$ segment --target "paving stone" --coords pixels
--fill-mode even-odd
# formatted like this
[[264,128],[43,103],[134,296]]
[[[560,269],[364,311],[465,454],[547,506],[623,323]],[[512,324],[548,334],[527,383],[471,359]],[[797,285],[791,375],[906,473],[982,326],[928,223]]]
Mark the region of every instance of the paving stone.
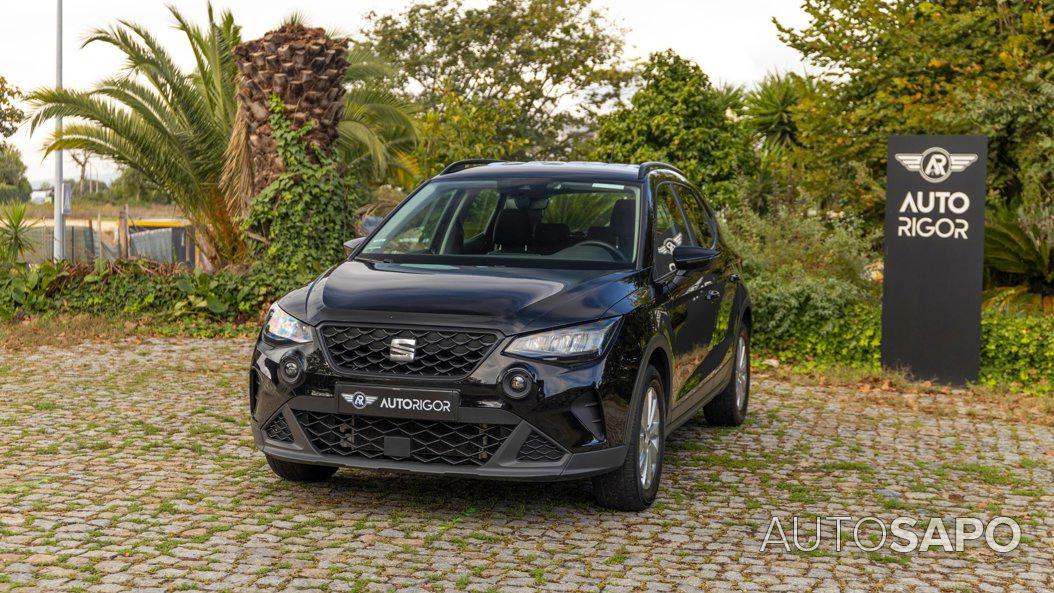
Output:
[[[14,587],[35,591],[440,591],[891,591],[1052,591],[1054,580],[1054,427],[1001,417],[968,391],[949,394],[856,393],[847,388],[755,377],[748,423],[734,430],[711,428],[698,418],[670,437],[659,502],[644,513],[610,512],[594,506],[587,481],[549,484],[504,483],[343,470],[327,483],[287,484],[270,473],[248,430],[245,374],[250,346],[243,340],[152,339],[0,353],[0,592]],[[852,523],[843,526],[842,550],[833,549],[834,522],[821,520],[821,546],[813,553],[784,552],[782,545],[759,550],[774,515],[789,532],[791,517],[800,517],[800,542],[814,539],[814,516],[915,518],[920,537],[929,518],[1010,516],[1019,522],[1025,540],[1015,552],[999,555],[972,541],[963,552],[865,553],[852,542]]]

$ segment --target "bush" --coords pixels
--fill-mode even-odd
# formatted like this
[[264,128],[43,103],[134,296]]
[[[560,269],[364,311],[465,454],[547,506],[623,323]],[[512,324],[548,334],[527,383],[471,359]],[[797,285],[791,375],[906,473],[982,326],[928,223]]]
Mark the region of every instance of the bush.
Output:
[[789,283],[768,279],[751,282],[750,290],[753,307],[753,342],[759,350],[793,361],[819,360],[825,362],[848,364],[876,369],[879,365],[880,323],[880,310],[868,301],[863,290],[841,280],[808,278],[797,282]]
[[46,262],[37,266],[13,265],[0,270],[0,319],[9,319],[16,316],[55,313],[88,314],[106,317],[155,317],[167,320],[245,322],[258,320],[269,304],[287,292],[310,281],[313,276],[305,274],[280,276],[268,265],[262,263],[245,272],[226,271],[210,274],[177,266],[137,260],[111,262],[96,260],[94,264],[54,264]]
[[987,384],[1021,382],[1027,390],[1039,392],[1052,392],[1054,377],[1054,330],[1054,316],[1044,315],[1009,314],[991,311],[982,316],[981,380]]
[[865,269],[873,254],[870,237],[864,233],[862,225],[858,220],[850,218],[824,218],[788,208],[779,208],[769,216],[762,216],[743,206],[730,212],[722,223],[726,230],[722,235],[743,261],[744,273],[748,279],[765,279],[784,283],[800,281],[807,278],[833,279],[874,292],[875,286],[868,280]]
[[[838,282],[807,281],[787,287],[760,286],[752,293],[754,329],[754,343],[761,356],[776,356],[785,361],[809,366],[842,365],[877,371],[881,363],[881,309],[879,304],[857,299],[854,293]],[[984,311],[982,321],[980,382],[986,384],[1015,384],[1030,393],[1052,393],[1051,379],[1054,375],[1054,342],[1048,338],[1054,334],[1054,316],[1001,313],[997,311]]]

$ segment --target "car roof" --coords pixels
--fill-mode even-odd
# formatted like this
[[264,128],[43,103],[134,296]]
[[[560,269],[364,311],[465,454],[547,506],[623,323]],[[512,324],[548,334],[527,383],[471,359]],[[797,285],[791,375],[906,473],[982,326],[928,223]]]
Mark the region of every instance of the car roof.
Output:
[[571,179],[596,180],[600,179],[614,181],[639,183],[640,165],[576,161],[534,161],[528,162],[503,161],[476,165],[436,176],[436,180],[459,179],[491,179],[497,177],[557,177]]

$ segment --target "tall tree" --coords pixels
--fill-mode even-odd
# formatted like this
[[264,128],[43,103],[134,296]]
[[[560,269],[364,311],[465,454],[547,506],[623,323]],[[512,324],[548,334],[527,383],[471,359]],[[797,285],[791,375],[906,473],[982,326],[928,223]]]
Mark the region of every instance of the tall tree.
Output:
[[4,77],[0,75],[0,136],[7,137],[12,135],[25,116],[21,109],[16,106],[15,101],[21,97],[21,93],[17,87],[10,85]]
[[[508,156],[515,158],[565,157],[573,154],[588,130],[589,115],[616,92],[627,75],[621,68],[622,44],[619,33],[600,12],[590,8],[591,0],[512,0],[490,3],[482,8],[465,8],[463,0],[440,0],[415,4],[399,15],[372,15],[362,44],[393,62],[402,88],[422,106],[432,128],[455,121],[465,112],[485,111],[497,114],[491,135],[461,143],[486,151],[489,144],[517,147]],[[468,151],[457,158],[492,156]],[[435,130],[439,136],[458,133]]]
[[700,67],[670,51],[651,55],[644,68],[638,91],[633,95],[630,103],[599,118],[594,159],[624,162],[665,161],[681,168],[692,181],[700,184],[709,201],[720,206],[731,205],[738,197],[737,179],[751,172],[755,165],[749,134],[734,111],[728,91],[715,88]]
[[20,151],[14,146],[5,142],[0,142],[0,202],[24,201],[29,198],[31,191],[31,186],[25,175],[27,169],[22,160]]
[[1020,149],[1054,133],[1054,121],[1049,116],[1049,98],[1024,92],[1024,85],[1050,85],[1049,67],[1054,49],[1054,4],[1049,0],[963,0],[941,3],[912,0],[806,0],[804,7],[811,21],[800,30],[778,25],[784,42],[801,52],[820,78],[815,94],[802,98],[797,122],[801,143],[809,148],[793,156],[807,165],[801,188],[816,200],[861,211],[877,222],[881,216],[886,138],[891,134],[990,133],[991,139],[989,178],[992,201],[1013,201],[1022,192],[1023,174],[1028,168],[1019,158],[1038,151]]

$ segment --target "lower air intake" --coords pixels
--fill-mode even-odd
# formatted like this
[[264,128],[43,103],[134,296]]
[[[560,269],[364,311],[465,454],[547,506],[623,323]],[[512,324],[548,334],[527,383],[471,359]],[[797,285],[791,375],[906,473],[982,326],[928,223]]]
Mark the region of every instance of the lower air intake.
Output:
[[296,411],[296,417],[312,444],[321,454],[349,457],[386,458],[384,443],[385,437],[407,437],[411,440],[410,457],[399,457],[425,463],[439,463],[451,465],[483,465],[494,455],[512,432],[513,426],[507,425],[410,420],[300,411]]
[[273,440],[285,442],[293,442],[293,437],[290,429],[283,415],[280,411],[271,422],[266,426],[265,431],[266,436]]
[[523,444],[517,454],[517,460],[531,462],[555,462],[561,460],[564,455],[564,451],[557,445],[542,435],[537,432],[532,432]]

